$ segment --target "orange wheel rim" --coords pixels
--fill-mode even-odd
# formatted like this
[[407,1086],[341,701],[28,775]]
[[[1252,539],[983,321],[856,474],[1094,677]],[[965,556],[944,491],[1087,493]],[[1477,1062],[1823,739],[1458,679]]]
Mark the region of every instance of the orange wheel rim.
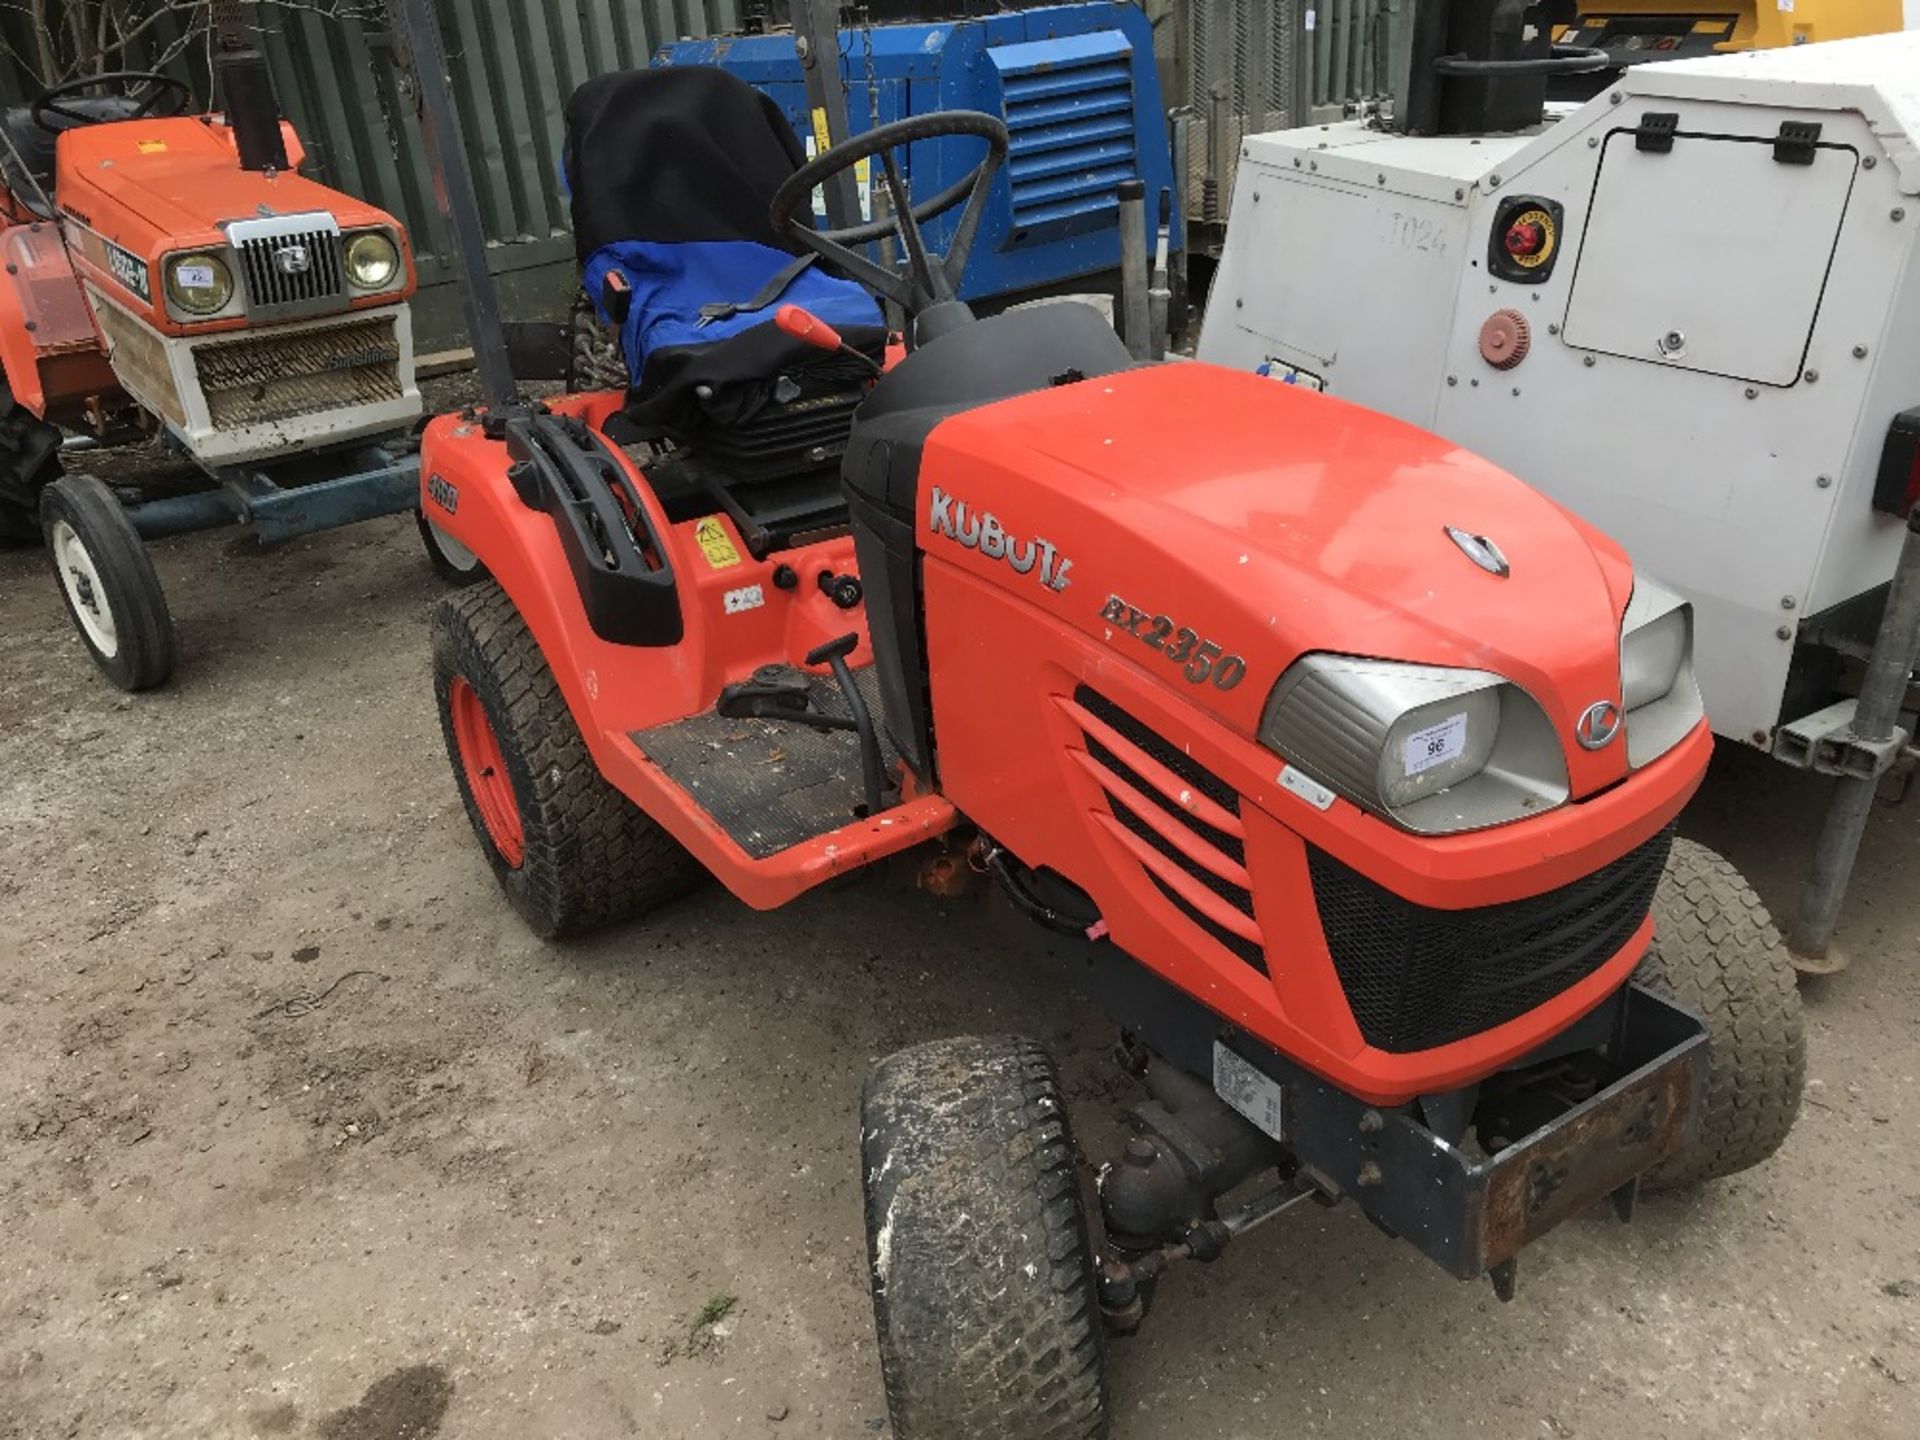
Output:
[[491,843],[510,867],[518,869],[524,858],[524,829],[498,737],[476,690],[464,676],[454,676],[449,685],[448,700],[454,738],[466,784]]

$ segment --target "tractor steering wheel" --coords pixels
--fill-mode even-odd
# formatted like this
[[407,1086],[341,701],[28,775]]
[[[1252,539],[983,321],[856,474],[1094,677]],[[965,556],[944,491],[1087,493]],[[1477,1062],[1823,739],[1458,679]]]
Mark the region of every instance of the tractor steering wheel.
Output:
[[[31,104],[31,119],[42,129],[51,132],[123,119],[170,118],[185,114],[193,103],[190,87],[175,77],[161,72],[122,70],[75,78],[43,91]],[[136,107],[126,116],[103,115],[72,108],[61,102],[82,97],[87,91],[111,88]],[[66,125],[51,124],[48,117],[56,117]]]
[[[909,316],[955,299],[992,183],[1008,152],[1009,136],[1004,122],[985,113],[955,110],[911,117],[876,127],[829,148],[795,171],[775,192],[768,211],[771,228],[792,238],[883,298],[897,302]],[[892,215],[836,231],[817,231],[796,213],[815,188],[826,180],[875,155],[881,156]],[[895,148],[915,142],[965,134],[985,139],[988,152],[972,170],[953,185],[914,207],[896,161]],[[930,254],[920,224],[962,203],[966,203],[945,256]],[[857,248],[897,231],[907,254],[908,269],[903,275],[876,264]]]

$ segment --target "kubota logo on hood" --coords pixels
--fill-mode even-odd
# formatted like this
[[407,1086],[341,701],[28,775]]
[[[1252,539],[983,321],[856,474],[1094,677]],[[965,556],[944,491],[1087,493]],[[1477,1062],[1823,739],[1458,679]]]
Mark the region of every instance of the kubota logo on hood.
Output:
[[999,519],[990,512],[972,511],[964,500],[958,500],[937,486],[932,488],[928,523],[929,529],[991,559],[1005,561],[1017,574],[1026,575],[1038,569],[1038,582],[1051,591],[1060,592],[1068,588],[1072,560],[1060,554],[1051,542],[1038,536],[1024,541],[1006,531]]
[[1620,707],[1611,701],[1602,700],[1590,705],[1577,720],[1575,728],[1576,738],[1583,748],[1591,751],[1602,749],[1613,740],[1620,730],[1623,716]]

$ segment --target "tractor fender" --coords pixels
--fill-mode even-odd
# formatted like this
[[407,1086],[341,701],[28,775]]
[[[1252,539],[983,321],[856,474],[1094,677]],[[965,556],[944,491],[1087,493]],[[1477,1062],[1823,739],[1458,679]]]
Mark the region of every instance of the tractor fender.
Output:
[[[484,424],[471,416],[436,417],[422,434],[421,503],[422,516],[473,552],[512,601],[532,632],[602,770],[618,772],[634,763],[625,736],[711,708],[722,686],[768,664],[794,665],[819,645],[851,630],[860,638],[848,660],[856,668],[871,662],[872,649],[863,608],[842,609],[819,582],[820,575],[851,575],[855,569],[853,541],[843,535],[758,560],[725,514],[671,523],[637,466],[617,449],[608,448],[629,474],[673,579],[681,620],[679,636],[660,644],[619,643],[596,631],[554,517],[522,500],[508,475],[512,461],[506,440],[488,438]],[[594,423],[593,400],[569,396],[552,407]]]
[[92,396],[117,388],[82,288],[56,226],[37,221],[0,230],[0,367],[13,402],[40,419],[56,416]]

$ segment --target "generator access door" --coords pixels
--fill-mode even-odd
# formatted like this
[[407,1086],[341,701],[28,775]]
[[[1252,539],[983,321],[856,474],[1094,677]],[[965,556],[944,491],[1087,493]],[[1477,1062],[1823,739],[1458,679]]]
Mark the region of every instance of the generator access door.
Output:
[[1608,134],[1570,291],[1563,339],[1576,348],[1772,386],[1790,386],[1800,377],[1854,178],[1858,155],[1848,146],[1665,130],[1656,116]]

